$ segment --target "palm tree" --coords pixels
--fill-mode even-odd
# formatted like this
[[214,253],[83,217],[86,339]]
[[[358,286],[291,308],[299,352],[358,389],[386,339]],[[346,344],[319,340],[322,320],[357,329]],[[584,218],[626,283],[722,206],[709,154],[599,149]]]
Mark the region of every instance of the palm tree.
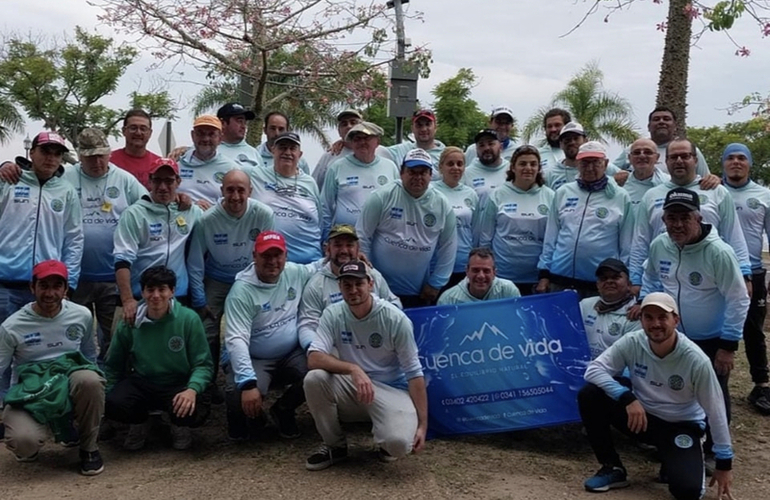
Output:
[[6,144],[10,142],[15,133],[23,133],[24,122],[21,116],[18,112],[13,104],[4,96],[0,96],[0,144]]
[[629,144],[640,136],[635,130],[632,108],[629,101],[615,93],[605,90],[603,86],[603,74],[596,62],[591,62],[571,78],[563,90],[554,95],[550,105],[540,108],[527,122],[522,133],[525,142],[529,142],[532,137],[542,133],[543,117],[548,110],[555,107],[564,108],[570,112],[574,121],[581,123],[589,139],[606,143],[612,141],[625,145]]

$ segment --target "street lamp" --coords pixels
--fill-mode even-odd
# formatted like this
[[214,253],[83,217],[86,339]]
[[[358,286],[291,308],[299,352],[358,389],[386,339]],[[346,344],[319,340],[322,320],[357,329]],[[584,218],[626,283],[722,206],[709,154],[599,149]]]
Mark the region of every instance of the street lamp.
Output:
[[27,135],[23,142],[24,147],[25,151],[25,158],[29,160],[29,152],[31,149],[32,142],[28,134]]

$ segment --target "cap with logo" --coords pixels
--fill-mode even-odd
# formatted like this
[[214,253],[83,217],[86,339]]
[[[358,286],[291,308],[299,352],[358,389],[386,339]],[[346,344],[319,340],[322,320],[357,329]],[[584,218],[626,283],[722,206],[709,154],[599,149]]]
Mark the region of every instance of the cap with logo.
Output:
[[299,135],[294,132],[283,132],[276,137],[273,144],[277,144],[280,142],[285,141],[289,141],[301,146],[301,141]]
[[419,148],[408,151],[403,162],[403,166],[409,168],[422,167],[433,168],[433,161],[431,156],[427,152]]
[[608,269],[615,272],[622,273],[629,275],[629,270],[625,264],[621,261],[617,259],[613,258],[607,258],[601,262],[598,266],[596,270],[596,274],[598,277],[603,269]]
[[679,187],[671,190],[666,195],[663,207],[663,210],[678,209],[681,211],[696,211],[700,209],[700,202],[698,194],[686,188]]
[[590,141],[580,145],[576,158],[578,160],[586,158],[599,158],[606,159],[607,157],[606,149],[604,145],[597,141]]
[[572,133],[580,135],[585,137],[586,135],[582,125],[579,122],[571,121],[563,126],[559,134],[559,138],[563,137],[566,133]]
[[515,119],[513,113],[513,111],[509,108],[505,106],[501,106],[493,109],[491,114],[491,118],[493,119],[498,116],[502,115],[506,115],[508,116],[513,120]]
[[177,162],[171,158],[167,158],[161,157],[154,160],[149,171],[149,175],[153,175],[159,170],[164,167],[170,167],[176,175],[179,175],[179,168]]
[[332,226],[327,239],[330,240],[337,237],[342,236],[347,236],[356,240],[359,240],[356,231],[353,225],[347,224],[339,224]]
[[200,115],[194,120],[193,127],[194,128],[205,126],[211,127],[221,131],[222,129],[222,124],[219,118],[215,116],[211,115]]
[[101,130],[94,128],[87,128],[82,130],[78,136],[78,154],[85,157],[106,155],[111,153],[111,148],[105,134]]
[[356,110],[351,108],[352,109],[345,109],[338,113],[336,117],[337,121],[342,121],[343,118],[347,116],[351,116],[355,117],[359,119],[363,119],[363,117],[360,112]]
[[51,276],[55,276],[63,278],[65,281],[68,280],[68,272],[66,266],[63,262],[56,260],[47,260],[36,264],[33,268],[32,277],[38,280],[44,279]]
[[654,292],[645,296],[642,302],[641,307],[642,310],[648,306],[654,305],[659,307],[667,312],[672,312],[678,315],[678,307],[673,297],[667,293],[661,292]]
[[41,132],[35,136],[31,144],[31,149],[34,149],[39,146],[48,145],[55,145],[60,146],[64,153],[69,151],[62,136],[55,132]]
[[370,122],[361,122],[352,127],[348,132],[346,136],[346,140],[350,141],[354,136],[359,135],[372,136],[381,137],[384,132],[382,128],[375,124]]
[[498,136],[496,131],[492,129],[482,129],[475,135],[474,139],[474,143],[478,143],[481,139],[489,137],[495,139],[493,140],[498,140]]
[[426,118],[435,123],[436,119],[434,112],[429,109],[421,109],[413,112],[412,122],[416,122],[419,118]]
[[338,276],[338,280],[345,277],[360,278],[366,278],[369,276],[366,264],[359,260],[352,260],[347,263],[342,265],[340,268]]
[[238,103],[228,103],[218,109],[217,114],[217,118],[225,118],[235,116],[244,116],[247,121],[253,120],[256,118],[256,114],[251,110],[246,109],[245,107]]
[[286,252],[286,245],[284,237],[280,233],[273,231],[263,231],[256,237],[254,249],[259,255],[271,249],[276,248]]

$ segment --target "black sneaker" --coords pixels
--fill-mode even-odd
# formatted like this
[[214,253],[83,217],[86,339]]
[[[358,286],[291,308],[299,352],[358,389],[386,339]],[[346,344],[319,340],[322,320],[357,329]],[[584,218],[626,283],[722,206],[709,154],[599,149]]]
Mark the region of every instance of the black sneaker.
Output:
[[104,470],[104,466],[102,458],[98,450],[91,452],[80,450],[81,474],[88,476],[94,476],[99,474]]
[[272,422],[277,428],[281,437],[285,439],[294,439],[300,437],[301,433],[297,425],[294,410],[283,410],[277,409],[274,404],[269,411],[269,417]]
[[331,466],[348,458],[348,451],[346,446],[333,448],[323,445],[306,460],[306,469],[310,471],[318,471],[323,470]]
[[764,415],[770,415],[770,387],[755,386],[747,397],[748,402]]

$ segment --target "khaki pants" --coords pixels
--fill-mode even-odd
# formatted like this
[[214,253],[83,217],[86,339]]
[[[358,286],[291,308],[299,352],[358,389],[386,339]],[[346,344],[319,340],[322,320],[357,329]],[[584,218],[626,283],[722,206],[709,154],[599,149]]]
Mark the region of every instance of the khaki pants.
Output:
[[[70,397],[73,403],[73,415],[80,438],[80,449],[89,452],[96,451],[100,420],[103,414],[105,398],[104,387],[105,381],[97,372],[89,370],[80,370],[69,374],[69,389]],[[48,426],[37,422],[27,411],[6,405],[4,412],[5,436],[6,447],[13,453],[22,458],[29,458],[35,455],[40,450],[49,434]]]
[[373,380],[374,390],[374,401],[369,406],[357,402],[355,386],[350,376],[330,373],[319,369],[309,371],[304,380],[305,394],[309,410],[315,421],[317,430],[322,437],[324,444],[331,447],[341,447],[346,445],[345,435],[339,422],[351,422],[372,421],[375,444],[381,447],[393,457],[400,458],[411,452],[414,438],[418,423],[416,410],[407,390],[398,389]]
[[82,305],[95,312],[97,323],[101,330],[101,336],[98,341],[99,351],[98,359],[101,363],[105,360],[116,325],[114,320],[119,297],[117,286],[114,282],[94,282],[81,280],[75,292],[72,297],[72,301],[80,305]]

